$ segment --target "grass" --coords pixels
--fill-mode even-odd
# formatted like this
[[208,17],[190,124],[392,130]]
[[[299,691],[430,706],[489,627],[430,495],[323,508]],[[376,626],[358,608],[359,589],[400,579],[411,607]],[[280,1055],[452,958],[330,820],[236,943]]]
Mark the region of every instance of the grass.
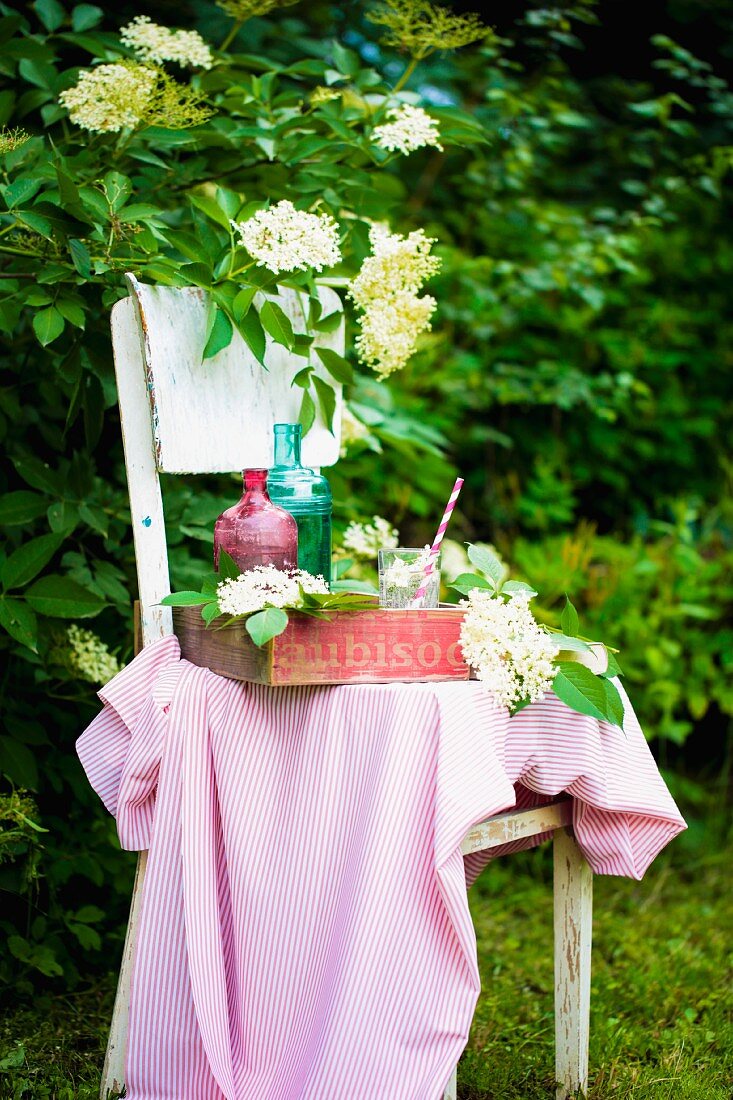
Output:
[[[642,883],[600,877],[595,880],[595,905],[589,1099],[603,1100],[730,1100],[733,1074],[733,1028],[730,971],[733,942],[733,905],[730,894],[730,852],[707,854],[699,839],[680,837],[653,866]],[[469,894],[477,932],[483,991],[479,1001],[470,1040],[459,1069],[459,1100],[554,1100],[551,920],[551,861],[547,852],[518,855],[492,864]],[[0,1022],[0,1099],[5,1100],[96,1100],[107,1023],[112,1009],[113,975],[104,981],[63,997],[42,997],[33,1007],[15,1008]]]
[[[733,997],[730,992],[733,956],[733,901],[730,888],[730,853],[703,855],[686,849],[684,836],[650,869],[642,883],[599,876],[594,880],[594,926],[589,1097],[596,1100],[731,1100],[733,1075]],[[469,894],[477,933],[482,989],[469,1042],[459,1068],[459,1100],[546,1100],[554,1095],[551,865],[544,853],[539,861],[529,854],[496,863]],[[523,874],[512,868],[521,858]]]

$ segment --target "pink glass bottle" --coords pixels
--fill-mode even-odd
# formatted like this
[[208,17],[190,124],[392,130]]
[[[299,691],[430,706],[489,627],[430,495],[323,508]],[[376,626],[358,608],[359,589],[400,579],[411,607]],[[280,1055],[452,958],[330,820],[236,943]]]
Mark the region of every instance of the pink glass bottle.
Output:
[[290,514],[272,503],[266,489],[268,471],[264,469],[248,469],[243,472],[244,492],[238,504],[226,510],[216,521],[214,532],[214,567],[218,570],[220,550],[224,548],[242,571],[261,565],[272,565],[283,570],[297,569],[297,523]]

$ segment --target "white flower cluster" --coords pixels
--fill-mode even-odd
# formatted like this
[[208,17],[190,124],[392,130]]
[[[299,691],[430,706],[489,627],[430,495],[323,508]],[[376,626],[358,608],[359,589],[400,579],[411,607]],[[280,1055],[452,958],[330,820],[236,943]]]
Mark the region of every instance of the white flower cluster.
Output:
[[385,581],[388,586],[394,586],[398,588],[409,588],[414,585],[417,578],[422,578],[430,557],[430,546],[426,545],[415,558],[409,561],[399,557],[395,557],[385,572]]
[[125,128],[134,128],[144,115],[157,82],[156,71],[137,64],[121,62],[101,65],[81,72],[76,85],[61,93],[59,97],[60,102],[69,112],[71,121],[82,128],[95,132],[118,132]]
[[109,652],[108,647],[95,633],[72,624],[67,631],[69,650],[66,657],[69,668],[81,679],[103,686],[116,675],[123,667],[115,656]]
[[320,215],[297,210],[291,201],[282,200],[270,209],[259,211],[248,220],[240,223],[232,221],[233,228],[240,234],[241,242],[260,267],[264,266],[276,274],[286,271],[312,268],[318,271],[338,263],[341,258],[338,225],[330,215],[324,214]]
[[497,704],[511,710],[524,700],[539,701],[551,687],[557,670],[552,660],[558,651],[549,635],[538,625],[529,608],[527,596],[513,596],[507,601],[485,590],[475,589],[460,605],[466,608],[461,628],[460,642],[466,661],[476,669],[479,678],[487,687]]
[[352,446],[359,442],[369,438],[369,428],[355,415],[344,401],[342,409],[341,430],[341,439],[340,456],[345,457]]
[[174,30],[154,23],[147,16],[138,15],[122,29],[120,35],[121,41],[132,49],[141,60],[158,64],[168,61],[182,65],[208,69],[212,67],[214,59],[210,48],[196,31]]
[[398,546],[398,532],[385,518],[375,515],[372,519],[372,523],[350,522],[345,531],[342,542],[342,548],[357,560],[366,561],[377,559],[377,553],[380,548],[392,548]]
[[315,577],[306,571],[300,570],[286,572],[270,565],[256,567],[243,573],[236,577],[223,580],[217,585],[217,596],[220,612],[225,615],[245,615],[262,610],[267,607],[294,608],[301,606],[300,586],[307,593],[329,593],[329,588],[323,577]]
[[437,272],[441,260],[429,254],[434,241],[419,229],[406,236],[391,233],[383,225],[374,225],[370,231],[372,254],[364,260],[360,272],[350,284],[349,295],[362,313],[358,321],[361,331],[355,341],[360,360],[376,371],[381,379],[403,367],[414,352],[418,336],[430,328],[430,320],[436,306],[435,299],[428,295],[420,297],[419,293],[425,281]]
[[437,122],[424,109],[404,104],[390,110],[387,115],[392,121],[376,126],[372,133],[372,140],[383,149],[387,151],[398,151],[406,155],[424,146],[432,146],[442,151],[443,148],[439,141],[439,131]]

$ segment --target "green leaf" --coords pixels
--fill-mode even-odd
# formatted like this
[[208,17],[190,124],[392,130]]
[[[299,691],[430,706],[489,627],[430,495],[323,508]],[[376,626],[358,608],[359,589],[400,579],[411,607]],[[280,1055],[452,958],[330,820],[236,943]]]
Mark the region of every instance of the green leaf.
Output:
[[59,191],[60,202],[65,206],[72,206],[80,202],[80,197],[78,187],[70,176],[57,164],[55,168]]
[[217,304],[212,305],[213,319],[202,356],[203,360],[213,357],[230,344],[233,333],[232,323],[228,315]]
[[189,591],[183,591],[170,594],[161,599],[160,603],[164,606],[176,607],[199,606],[203,604],[208,604],[215,600],[215,596],[207,595],[199,592]]
[[506,595],[524,595],[531,599],[538,594],[536,590],[524,582],[508,580],[502,585],[501,592]]
[[36,653],[38,628],[36,615],[24,600],[16,598],[0,598],[0,624],[13,639]]
[[573,637],[577,636],[579,629],[579,619],[576,609],[566,595],[566,602],[560,617],[561,628],[565,635]]
[[85,924],[71,922],[67,924],[69,930],[76,938],[84,950],[99,950],[102,945],[101,935],[94,929]]
[[20,1042],[16,1040],[16,1048],[8,1053],[0,1061],[0,1073],[18,1069],[25,1064],[26,1056],[26,1050],[24,1045]]
[[62,500],[52,503],[47,511],[49,525],[54,533],[62,533],[68,536],[78,523],[80,511],[79,506],[71,502]]
[[331,52],[335,63],[339,73],[350,77],[354,77],[359,73],[361,66],[361,60],[358,54],[353,50],[343,47],[338,41],[334,41],[331,47]]
[[71,299],[67,298],[59,298],[57,301],[57,308],[64,318],[76,327],[83,329],[85,326],[86,316],[83,309],[78,303]]
[[624,705],[620,694],[615,684],[605,677],[599,677],[600,680],[604,687],[606,695],[606,711],[613,723],[623,729],[624,713]]
[[281,307],[275,302],[266,299],[259,311],[259,316],[263,327],[275,342],[291,351],[295,343],[295,339],[291,323]]
[[218,604],[215,600],[210,603],[202,607],[201,615],[207,626],[220,615]]
[[496,591],[495,585],[484,577],[478,574],[463,573],[458,576],[450,583],[448,587],[455,589],[464,595],[468,595],[473,589],[479,589]]
[[302,426],[303,432],[303,436],[307,435],[315,420],[316,412],[316,408],[312,398],[308,390],[304,390],[299,413],[298,421]]
[[614,677],[623,676],[623,672],[615,654],[611,650],[607,648],[608,665],[603,675],[607,677]]
[[0,524],[6,526],[21,525],[32,521],[44,513],[47,507],[47,500],[39,494],[20,490],[0,496]]
[[333,434],[333,421],[336,405],[336,394],[332,386],[316,375],[313,375],[312,381],[316,391],[320,408],[325,422],[330,432]]
[[236,323],[239,331],[256,360],[264,367],[265,363],[266,340],[265,333],[259,315],[255,309],[251,309]]
[[43,181],[37,178],[21,178],[1,188],[2,194],[9,209],[22,205],[33,197],[42,185]]
[[9,736],[0,736],[0,771],[7,776],[13,782],[19,786],[37,790],[38,786],[38,773],[35,756],[29,748]]
[[103,609],[106,603],[95,594],[69,578],[61,575],[50,574],[39,579],[26,591],[26,600],[36,612],[45,616],[63,618],[85,618],[95,616]]
[[498,558],[487,549],[472,544],[468,546],[468,557],[472,564],[489,578],[493,583],[494,587],[498,590],[501,584],[502,578],[504,574],[504,569]]
[[36,457],[25,457],[14,460],[15,468],[22,479],[31,486],[55,495],[60,491],[60,479],[58,474]]
[[101,508],[93,505],[81,504],[78,513],[81,520],[94,530],[98,531],[105,539],[108,535],[109,525],[107,513]]
[[558,662],[558,671],[553,682],[553,690],[556,696],[577,712],[594,718],[598,720],[615,721],[609,707],[603,678],[595,676],[585,665],[574,662]]
[[190,201],[194,206],[205,214],[208,218],[224,228],[229,232],[231,229],[229,219],[225,213],[212,198],[204,194],[196,192],[189,192],[188,195]]
[[263,646],[274,637],[282,633],[288,625],[288,615],[282,608],[267,608],[248,617],[245,622],[246,629],[257,646]]
[[102,20],[104,13],[102,9],[94,5],[86,4],[81,4],[74,7],[72,11],[72,27],[75,32],[81,32],[93,28]]
[[559,650],[565,650],[581,652],[586,652],[591,651],[591,646],[582,639],[559,632],[547,630],[550,638],[557,646]]
[[254,286],[249,286],[241,289],[234,298],[232,304],[232,312],[236,323],[239,324],[247,314],[251,305],[258,288]]
[[69,250],[73,264],[78,273],[86,280],[91,279],[91,257],[88,250],[81,240],[73,238],[68,241]]
[[21,222],[37,233],[49,240],[54,240],[54,231],[53,224],[49,218],[36,212],[23,210],[25,211],[18,211],[16,216]]
[[35,0],[33,6],[39,18],[47,30],[50,32],[57,30],[63,23],[66,17],[65,9],[55,0]]
[[314,367],[305,367],[296,373],[296,374],[293,378],[291,385],[300,387],[304,389],[309,389],[311,377]]
[[330,349],[317,347],[314,350],[326,369],[338,383],[347,384],[354,382],[354,374],[350,363],[342,356]]
[[45,347],[58,337],[63,332],[65,325],[64,318],[55,307],[51,306],[35,314],[33,318],[33,327],[40,344]]
[[10,554],[3,564],[0,570],[0,578],[4,589],[10,589],[22,586],[30,582],[50,560],[63,541],[63,536],[56,534],[46,534],[25,543]]
[[230,555],[222,548],[219,557],[219,567],[218,571],[220,580],[234,578],[238,577],[242,571]]
[[332,333],[338,329],[343,320],[343,310],[337,310],[316,321],[314,327],[316,332],[321,333]]
[[96,923],[104,919],[106,913],[96,905],[85,905],[73,914],[74,920],[84,923]]

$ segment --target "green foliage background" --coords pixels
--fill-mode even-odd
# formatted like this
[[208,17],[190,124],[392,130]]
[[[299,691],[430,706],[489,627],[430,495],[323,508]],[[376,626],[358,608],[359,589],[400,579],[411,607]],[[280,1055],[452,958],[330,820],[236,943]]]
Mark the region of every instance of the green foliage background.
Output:
[[[632,698],[646,730],[673,759],[687,740],[689,762],[720,761],[733,707],[731,422],[731,322],[725,307],[733,257],[728,225],[733,95],[711,68],[664,34],[655,37],[655,83],[574,76],[568,59],[597,15],[593,2],[548,9],[529,3],[513,29],[456,53],[435,52],[418,66],[407,85],[439,121],[445,150],[384,158],[364,138],[373,100],[401,80],[409,60],[383,44],[380,29],[364,17],[374,4],[302,4],[247,23],[210,72],[173,75],[205,96],[215,113],[192,129],[153,126],[129,135],[92,135],[71,125],[57,97],[93,59],[119,57],[118,26],[138,10],[107,17],[94,5],[41,0],[30,6],[0,3],[0,125],[24,127],[34,136],[0,163],[0,332],[3,344],[1,429],[6,457],[0,475],[3,689],[0,765],[7,795],[2,802],[0,978],[15,995],[31,994],[38,979],[72,985],[120,949],[133,862],[116,849],[114,825],[89,789],[74,753],[74,741],[96,709],[93,685],[78,679],[63,657],[67,622],[87,620],[123,660],[130,658],[134,563],[108,327],[110,306],[124,294],[124,270],[151,282],[206,286],[237,320],[228,221],[256,201],[317,194],[334,217],[349,209],[344,276],[366,255],[368,219],[387,218],[399,232],[425,227],[444,263],[429,289],[440,303],[432,332],[403,372],[384,384],[357,370],[347,392],[350,407],[369,430],[332,472],[339,524],[380,513],[399,525],[404,545],[427,542],[456,470],[467,478],[453,537],[493,542],[517,574],[542,592],[544,618],[555,624],[566,592],[582,610],[585,628],[619,647]],[[231,479],[164,480],[174,584],[186,588],[209,556],[212,521],[237,492]],[[186,9],[191,21],[213,45],[231,36],[232,20],[204,0]],[[312,109],[307,97],[317,85],[337,87],[341,97]],[[163,3],[145,10],[172,26],[180,16]]]

